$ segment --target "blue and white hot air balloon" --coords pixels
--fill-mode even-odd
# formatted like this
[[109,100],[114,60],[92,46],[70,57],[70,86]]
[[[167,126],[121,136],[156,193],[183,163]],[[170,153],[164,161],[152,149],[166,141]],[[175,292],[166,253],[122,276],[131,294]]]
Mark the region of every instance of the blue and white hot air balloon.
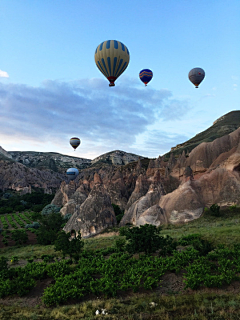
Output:
[[150,82],[153,76],[153,72],[149,69],[144,69],[140,71],[139,76],[140,80],[145,84],[146,87],[147,85],[147,83]]
[[103,42],[96,48],[95,53],[95,62],[98,68],[109,81],[110,82],[109,86],[115,86],[115,80],[124,72],[127,67],[129,63],[130,57],[128,49],[124,44],[119,41],[113,40],[108,40]]
[[68,180],[74,180],[77,176],[79,173],[78,169],[74,168],[69,168],[66,173],[68,178],[70,179]]

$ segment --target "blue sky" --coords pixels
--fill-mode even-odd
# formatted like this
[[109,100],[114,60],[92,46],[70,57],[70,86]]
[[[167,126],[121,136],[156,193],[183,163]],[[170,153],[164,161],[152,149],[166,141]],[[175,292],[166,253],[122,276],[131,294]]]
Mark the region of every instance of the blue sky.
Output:
[[[239,92],[240,80],[240,0],[202,0],[197,2],[188,0],[138,0],[124,1],[38,0],[0,0],[0,145],[6,150],[57,152],[92,159],[106,152],[118,149],[148,157],[154,158],[167,152],[174,146],[187,140],[212,125],[215,120],[224,114],[233,110],[239,110],[240,96]],[[109,89],[107,79],[99,72],[94,61],[94,53],[97,46],[104,40],[119,40],[128,47],[130,54],[129,66],[116,82],[116,86]],[[198,90],[188,81],[188,72],[195,67],[202,67],[207,75]],[[138,78],[140,70],[147,68],[153,70],[153,79],[146,88]],[[71,148],[68,140],[74,136],[80,137],[82,143],[75,153]]]

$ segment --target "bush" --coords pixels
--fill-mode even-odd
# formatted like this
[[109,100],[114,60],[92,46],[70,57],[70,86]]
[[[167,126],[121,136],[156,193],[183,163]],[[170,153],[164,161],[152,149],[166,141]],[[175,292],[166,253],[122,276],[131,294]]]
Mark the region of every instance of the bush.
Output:
[[41,212],[43,210],[44,206],[45,205],[38,204],[37,205],[33,205],[32,208],[33,211],[36,212]]
[[14,211],[21,212],[25,210],[25,206],[23,205],[17,205],[14,207]]
[[215,216],[218,217],[220,216],[220,206],[216,204],[213,204],[210,208],[211,213]]
[[66,214],[63,218],[66,223],[70,218],[71,218],[72,214],[68,213],[69,214]]
[[41,214],[44,215],[49,215],[51,213],[58,213],[60,212],[60,208],[53,204],[49,204],[45,206],[42,210]]
[[36,229],[40,228],[40,226],[39,222],[33,222],[32,224],[32,228]]
[[10,261],[13,265],[14,264],[18,263],[19,259],[17,256],[12,256]]
[[112,204],[116,218],[117,222],[117,224],[119,224],[121,220],[124,215],[124,211],[121,210],[119,206],[112,203]]
[[199,234],[190,234],[190,235],[183,237],[178,241],[178,245],[186,246],[188,245],[192,245],[194,249],[198,250],[200,254],[200,255],[205,256],[211,251],[214,249],[213,245],[207,240],[201,239],[201,235]]
[[115,250],[119,252],[123,252],[127,249],[125,248],[126,246],[126,239],[122,238],[118,239],[115,241],[114,249],[115,248],[117,249]]
[[47,214],[45,215],[41,215],[39,218],[40,222],[40,226],[37,232],[37,241],[39,244],[46,245],[54,244],[54,243],[57,238],[57,234],[61,229],[61,227],[64,222],[64,220],[61,214],[52,212],[52,213]]
[[121,228],[120,229],[120,235],[122,236],[126,236],[126,239],[129,240],[126,246],[126,249],[130,254],[144,252],[147,254],[155,252],[163,246],[165,242],[163,237],[159,235],[161,230],[162,229],[153,225],[147,224],[146,224],[139,227],[125,228],[127,227]]
[[47,262],[52,262],[54,257],[53,255],[49,255],[45,254],[46,255],[41,255],[41,258],[44,262],[49,263]]
[[78,261],[80,257],[81,251],[84,245],[84,243],[81,239],[81,234],[79,230],[77,238],[76,235],[75,231],[72,232],[75,234],[75,237],[71,239],[71,233],[66,233],[62,231],[58,233],[58,236],[54,244],[55,244],[54,250],[57,251],[61,251],[64,259],[66,255],[68,255],[76,261]]

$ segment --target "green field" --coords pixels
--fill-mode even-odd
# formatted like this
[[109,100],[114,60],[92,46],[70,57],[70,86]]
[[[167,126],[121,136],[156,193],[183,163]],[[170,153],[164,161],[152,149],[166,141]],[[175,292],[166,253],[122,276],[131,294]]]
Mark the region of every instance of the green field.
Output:
[[[19,297],[15,294],[0,299],[0,319],[165,319],[240,319],[240,289],[234,291],[230,289],[233,282],[239,287],[240,265],[240,252],[235,245],[240,243],[240,210],[232,208],[221,212],[221,217],[214,217],[207,212],[199,219],[180,226],[164,226],[161,235],[168,235],[177,240],[184,236],[192,234],[199,234],[202,239],[210,241],[215,248],[221,244],[225,244],[225,249],[216,249],[204,256],[199,257],[191,246],[186,247],[183,251],[179,251],[164,258],[157,253],[149,256],[135,254],[129,257],[126,253],[107,253],[107,249],[113,248],[116,240],[125,237],[117,235],[111,236],[107,233],[84,240],[84,251],[89,252],[89,256],[82,257],[79,263],[69,263],[61,257],[60,252],[55,252],[53,245],[45,246],[37,245],[8,247],[0,249],[0,257],[6,257],[11,270],[10,259],[14,256],[18,257],[19,261],[14,267],[21,266],[26,275],[31,271],[32,277],[29,282],[33,281],[32,288],[28,294]],[[36,292],[41,283],[45,283],[49,277],[53,280],[40,294],[38,303],[30,305],[31,292]],[[41,257],[44,253],[53,256],[59,260],[43,264]],[[171,277],[182,283],[185,278],[184,287],[180,283],[175,288],[170,286],[171,282],[167,277]],[[95,315],[96,310],[107,309],[108,315]],[[31,264],[26,261],[32,258],[37,263]],[[13,301],[11,305],[6,305],[6,300]],[[92,281],[92,289],[86,285]],[[189,289],[183,289],[188,283]],[[15,281],[13,275],[10,281]]]

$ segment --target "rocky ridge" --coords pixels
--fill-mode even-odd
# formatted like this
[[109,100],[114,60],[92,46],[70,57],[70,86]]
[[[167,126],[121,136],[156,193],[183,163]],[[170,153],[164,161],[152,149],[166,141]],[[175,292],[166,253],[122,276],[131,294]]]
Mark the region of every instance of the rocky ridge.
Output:
[[[210,142],[204,142],[195,147],[187,156],[184,150],[181,155],[176,158],[172,152],[167,162],[164,156],[148,160],[148,165],[143,165],[145,159],[140,159],[136,162],[123,166],[102,167],[97,171],[101,184],[101,197],[110,197],[112,203],[117,204],[126,211],[120,225],[122,226],[128,223],[135,225],[150,223],[157,226],[168,223],[183,223],[200,217],[205,207],[209,207],[214,203],[225,206],[240,204],[239,194],[240,190],[240,127],[232,132]],[[84,174],[76,182],[76,192],[68,198],[72,208],[66,212],[73,214],[77,220],[80,206],[83,215],[84,204],[87,200],[88,206],[96,206],[98,202],[97,198],[91,198],[90,193],[94,186],[94,179],[93,168],[87,168]],[[95,227],[91,229],[91,225],[94,221],[87,220],[87,214],[84,219],[77,227],[83,230],[85,236],[90,236],[99,232],[104,228],[103,224],[98,231]],[[74,198],[78,195],[81,200],[78,204]],[[72,218],[71,227],[75,226]],[[84,193],[86,199],[80,197]],[[69,203],[65,203],[65,208]],[[68,230],[68,224],[65,229]]]

